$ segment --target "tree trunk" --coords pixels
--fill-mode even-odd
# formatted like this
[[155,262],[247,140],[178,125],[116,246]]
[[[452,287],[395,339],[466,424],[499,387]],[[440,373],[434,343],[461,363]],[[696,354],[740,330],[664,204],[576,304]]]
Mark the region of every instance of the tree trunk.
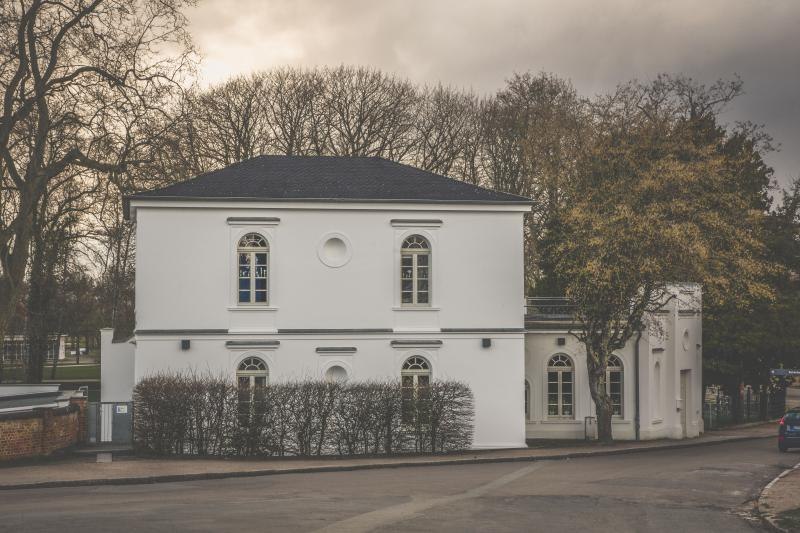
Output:
[[46,311],[47,307],[44,302],[46,290],[44,276],[41,270],[42,266],[39,252],[35,252],[33,256],[27,302],[27,316],[25,334],[28,348],[25,377],[27,383],[41,383],[43,378],[43,367],[46,359],[47,343],[47,326]]
[[[609,444],[613,442],[612,425],[612,410],[611,399],[608,394],[606,386],[606,369],[608,357],[603,354],[598,354],[594,358],[587,347],[587,366],[588,372],[590,393],[596,409],[598,437],[599,441],[604,444]],[[600,364],[593,363],[596,359]]]
[[26,382],[31,383],[41,383],[43,379],[44,367],[46,361],[50,335],[53,331],[52,324],[53,311],[52,306],[56,286],[54,273],[58,254],[59,247],[62,243],[57,241],[61,235],[43,235],[35,217],[35,230],[36,238],[33,243],[29,281],[29,288],[27,302],[26,336],[28,343],[28,363],[26,369]]

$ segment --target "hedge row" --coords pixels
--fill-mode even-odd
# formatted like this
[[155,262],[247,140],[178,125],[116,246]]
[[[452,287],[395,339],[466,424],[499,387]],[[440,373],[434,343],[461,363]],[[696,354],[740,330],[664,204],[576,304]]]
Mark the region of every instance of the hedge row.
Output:
[[308,456],[321,455],[392,454],[410,452],[443,452],[469,448],[472,442],[474,423],[474,402],[470,387],[458,382],[436,380],[427,388],[414,392],[402,389],[398,380],[346,383],[315,381],[286,382],[248,389],[238,389],[235,383],[222,378],[189,374],[160,374],[142,380],[134,389],[134,439],[137,449],[148,453],[223,456]]

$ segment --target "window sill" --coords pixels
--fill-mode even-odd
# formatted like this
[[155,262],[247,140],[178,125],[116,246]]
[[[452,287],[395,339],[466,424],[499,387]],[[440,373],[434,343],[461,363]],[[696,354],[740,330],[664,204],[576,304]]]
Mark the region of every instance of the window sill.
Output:
[[585,421],[566,418],[561,419],[555,418],[548,419],[539,421],[539,423],[544,424],[564,424],[579,425],[583,425]]
[[395,306],[391,308],[394,311],[440,311],[440,307],[422,306]]
[[631,421],[630,420],[618,419],[612,418],[612,425],[630,425]]
[[653,419],[651,423],[653,425],[658,425],[663,423],[663,419],[661,418],[655,418],[657,419]]
[[273,306],[253,305],[247,306],[228,306],[227,310],[232,311],[277,311],[278,307]]

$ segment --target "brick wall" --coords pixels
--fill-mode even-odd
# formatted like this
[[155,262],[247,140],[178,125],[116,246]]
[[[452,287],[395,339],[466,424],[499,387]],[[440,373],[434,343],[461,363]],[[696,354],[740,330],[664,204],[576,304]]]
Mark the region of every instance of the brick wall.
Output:
[[28,412],[0,414],[0,461],[50,455],[54,452],[82,442],[86,442],[86,400],[82,398],[71,399],[69,406],[61,408],[34,409]]

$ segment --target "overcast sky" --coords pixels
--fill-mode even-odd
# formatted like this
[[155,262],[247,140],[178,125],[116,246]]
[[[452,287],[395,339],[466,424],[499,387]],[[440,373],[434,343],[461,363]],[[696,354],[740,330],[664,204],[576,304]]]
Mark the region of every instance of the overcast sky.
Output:
[[745,119],[765,124],[782,149],[768,158],[782,184],[800,175],[800,0],[634,0],[572,1],[494,0],[482,2],[467,0],[203,0],[189,13],[193,36],[203,56],[202,73],[204,83],[215,83],[233,75],[286,64],[305,67],[346,64],[373,66],[417,82],[446,84],[487,93],[501,87],[508,76],[515,71],[548,71],[571,80],[585,96],[612,89],[617,83],[634,78],[646,80],[661,72],[682,72],[706,83],[739,73],[745,83],[745,93],[725,116],[729,121]]

